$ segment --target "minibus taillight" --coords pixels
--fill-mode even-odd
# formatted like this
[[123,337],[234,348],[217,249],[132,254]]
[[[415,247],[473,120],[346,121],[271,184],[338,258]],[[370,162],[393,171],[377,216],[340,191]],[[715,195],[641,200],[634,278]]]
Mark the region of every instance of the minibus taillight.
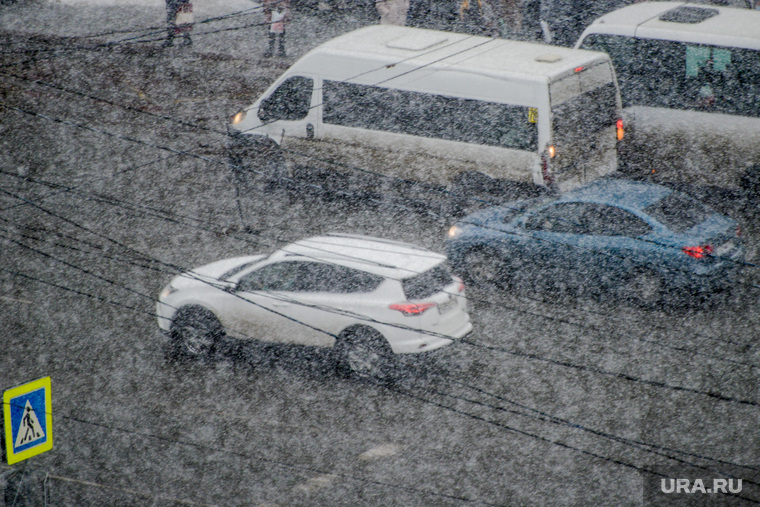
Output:
[[711,255],[713,251],[713,247],[710,245],[702,245],[698,246],[686,246],[681,249],[686,254],[696,259],[702,259],[706,257]]
[[618,119],[616,123],[616,128],[617,138],[618,142],[624,138],[624,126],[623,121],[622,119]]
[[541,168],[543,181],[544,185],[548,186],[553,184],[554,180],[550,173],[549,163],[549,159],[554,156],[554,146],[550,146],[541,154]]
[[407,302],[405,303],[392,304],[388,307],[393,310],[399,311],[406,316],[420,315],[429,309],[435,307],[436,303],[431,302],[419,303],[411,303]]

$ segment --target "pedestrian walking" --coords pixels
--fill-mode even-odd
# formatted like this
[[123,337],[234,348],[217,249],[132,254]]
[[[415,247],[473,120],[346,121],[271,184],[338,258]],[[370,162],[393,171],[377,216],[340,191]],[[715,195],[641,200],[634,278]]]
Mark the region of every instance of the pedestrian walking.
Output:
[[269,27],[269,35],[268,48],[264,54],[265,58],[274,56],[275,50],[275,46],[277,46],[277,56],[283,57],[286,56],[285,43],[286,26],[291,20],[290,0],[264,0],[263,4],[265,16]]
[[456,0],[410,0],[410,4],[407,16],[407,26],[452,31],[458,22],[458,14],[459,2]]
[[407,15],[409,10],[410,4],[409,0],[377,0],[375,3],[377,10],[380,16],[380,24],[398,25],[401,26],[406,25]]
[[166,21],[167,25],[167,38],[163,45],[167,47],[174,45],[174,38],[178,36],[183,36],[183,45],[192,45],[192,40],[190,34],[192,30],[194,22],[192,0],[165,0],[167,15]]
[[495,35],[498,31],[495,25],[495,16],[493,10],[490,5],[486,0],[461,0],[459,7],[459,20],[458,25],[455,31],[474,35]]

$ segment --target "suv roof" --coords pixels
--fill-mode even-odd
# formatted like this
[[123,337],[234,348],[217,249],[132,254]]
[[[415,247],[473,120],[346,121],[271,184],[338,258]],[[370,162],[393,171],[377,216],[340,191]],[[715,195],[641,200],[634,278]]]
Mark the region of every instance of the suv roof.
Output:
[[414,276],[426,271],[446,260],[445,256],[410,244],[366,236],[342,234],[325,234],[327,235],[306,238],[285,246],[276,253],[277,257],[299,256],[312,260],[328,262],[372,273],[388,278],[402,279]]
[[[589,33],[600,33],[653,39],[657,39],[756,49],[760,49],[760,11],[711,5],[679,2],[643,2],[630,5],[611,12],[595,20],[582,35],[579,42]],[[693,16],[683,15],[687,8],[689,12],[712,11],[709,16]]]

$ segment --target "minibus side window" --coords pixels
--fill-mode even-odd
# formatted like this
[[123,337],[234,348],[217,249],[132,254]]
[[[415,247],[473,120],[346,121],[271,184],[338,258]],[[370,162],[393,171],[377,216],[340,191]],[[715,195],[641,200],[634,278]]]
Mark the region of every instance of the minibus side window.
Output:
[[304,119],[308,114],[310,108],[313,86],[313,79],[299,76],[294,76],[285,81],[268,97],[262,101],[258,113],[259,119],[264,122],[279,120],[295,121]]
[[528,107],[417,92],[332,81],[323,81],[323,123],[404,134],[423,137],[533,151],[538,149],[537,112]]
[[667,108],[713,112],[751,117],[760,117],[760,51],[736,48],[710,46],[706,45],[598,34],[591,34],[582,43],[581,48],[608,52],[615,66],[624,106],[642,105]]

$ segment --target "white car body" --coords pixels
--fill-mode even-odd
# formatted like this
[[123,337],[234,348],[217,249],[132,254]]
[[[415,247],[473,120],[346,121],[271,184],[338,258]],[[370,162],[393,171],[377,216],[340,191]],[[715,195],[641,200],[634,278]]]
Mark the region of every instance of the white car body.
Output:
[[[326,235],[301,240],[286,246],[269,256],[259,255],[226,259],[197,268],[175,277],[161,294],[156,308],[159,327],[168,333],[178,309],[188,306],[199,306],[213,313],[222,325],[226,334],[235,338],[316,346],[333,347],[340,333],[353,326],[369,327],[380,333],[386,340],[394,353],[401,354],[430,351],[447,345],[469,333],[472,328],[469,317],[463,283],[455,277],[444,287],[420,301],[407,299],[401,283],[445,263],[446,256],[407,244],[361,236]],[[247,290],[238,284],[267,266],[285,262],[320,263],[343,267],[384,278],[374,290],[364,292]],[[390,307],[397,304],[415,304],[423,302],[432,304],[429,308],[416,315],[407,315]]]
[[[539,44],[390,25],[375,25],[356,30],[321,44],[293,64],[256,102],[236,115],[229,129],[238,142],[264,135],[283,147],[291,178],[296,166],[312,166],[328,159],[327,171],[344,170],[342,164],[370,169],[389,177],[416,180],[431,184],[451,184],[461,172],[478,172],[496,179],[548,186],[550,177],[561,187],[575,187],[617,170],[615,123],[599,123],[587,137],[557,140],[555,116],[562,110],[580,108],[587,125],[595,125],[593,108],[584,102],[586,95],[612,88],[609,100],[617,119],[621,114],[619,93],[608,54]],[[503,119],[489,125],[491,132],[503,128],[503,141],[488,140],[486,133],[468,136],[477,125],[468,123],[493,106],[515,112],[514,121],[537,136],[529,147],[508,139],[520,130],[504,118],[513,114],[503,111],[495,116]],[[301,80],[307,106],[300,117],[268,117],[267,108],[280,96],[296,96],[296,92],[285,92],[294,80]],[[454,108],[454,117],[465,124],[455,135],[437,124],[446,108]],[[416,119],[414,128],[406,128],[403,121],[385,124],[390,111],[401,111]],[[344,92],[350,97],[379,95],[368,106],[340,98]],[[335,117],[337,105],[361,112],[354,118]],[[427,107],[440,111],[426,119],[422,113]],[[400,109],[407,99],[415,105],[408,111]]]

